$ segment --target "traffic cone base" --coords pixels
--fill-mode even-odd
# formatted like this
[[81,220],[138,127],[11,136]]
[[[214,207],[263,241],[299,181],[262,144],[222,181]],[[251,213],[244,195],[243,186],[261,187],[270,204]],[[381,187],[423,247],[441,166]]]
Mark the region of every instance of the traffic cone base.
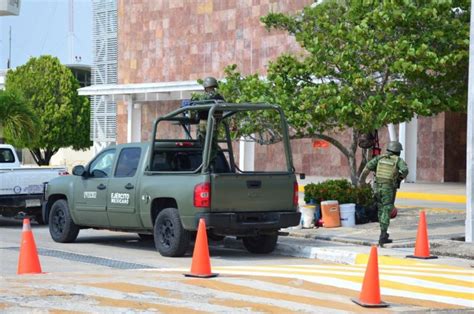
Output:
[[361,301],[358,299],[352,299],[350,300],[357,304],[363,307],[374,308],[378,308],[387,307],[390,305],[387,303],[382,301],[378,304],[365,303]]
[[184,276],[187,277],[204,278],[209,278],[216,277],[220,274],[216,273],[205,274],[201,275],[199,274],[185,273]]
[[209,252],[207,235],[205,221],[202,217],[199,222],[193,254],[192,261],[191,269],[190,273],[183,274],[187,277],[205,278],[209,278],[218,276],[218,274],[211,272],[211,268]]
[[427,257],[423,256],[407,255],[406,258],[410,258],[423,259],[436,259],[439,257],[437,256],[425,256]]

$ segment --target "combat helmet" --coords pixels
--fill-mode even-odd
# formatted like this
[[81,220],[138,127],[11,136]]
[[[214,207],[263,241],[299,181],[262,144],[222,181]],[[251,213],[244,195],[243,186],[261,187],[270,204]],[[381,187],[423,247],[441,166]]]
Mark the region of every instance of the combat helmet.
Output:
[[396,141],[391,141],[388,143],[387,150],[387,151],[391,152],[395,154],[400,154],[400,153],[403,149],[402,144],[400,142]]
[[204,88],[213,87],[218,87],[218,83],[216,79],[213,77],[206,77],[203,81],[203,86]]

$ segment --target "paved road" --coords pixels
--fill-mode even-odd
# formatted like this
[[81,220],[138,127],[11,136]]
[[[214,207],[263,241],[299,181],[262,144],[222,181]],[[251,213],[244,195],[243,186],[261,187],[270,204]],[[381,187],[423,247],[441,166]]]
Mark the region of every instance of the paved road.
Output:
[[[82,230],[76,244],[58,244],[50,240],[47,228],[33,224],[33,230],[45,274],[15,276],[21,232],[21,223],[0,219],[0,253],[1,267],[0,298],[0,312],[30,312],[34,310],[94,312],[145,312],[158,311],[174,313],[213,312],[225,313],[254,312],[286,313],[291,312],[366,312],[349,299],[358,296],[366,265],[336,265],[310,259],[289,258],[275,255],[263,256],[252,255],[239,249],[228,249],[211,244],[212,271],[220,273],[219,277],[211,279],[186,278],[182,274],[188,271],[192,260],[189,255],[182,258],[163,258],[154,250],[152,241],[139,241],[137,235],[104,231]],[[405,265],[379,265],[383,300],[390,303],[390,311],[403,312],[433,309],[444,310],[460,310],[473,305],[473,273],[471,269],[409,263]]]

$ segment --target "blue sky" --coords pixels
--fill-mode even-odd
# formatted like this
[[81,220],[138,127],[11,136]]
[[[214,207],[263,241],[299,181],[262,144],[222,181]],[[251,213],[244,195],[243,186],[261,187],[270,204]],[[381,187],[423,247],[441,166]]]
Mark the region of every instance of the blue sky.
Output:
[[[48,54],[58,57],[63,64],[69,64],[68,39],[69,24],[68,19],[68,8],[69,0],[21,0],[20,16],[0,16],[0,69],[5,69],[7,65],[9,40],[9,27],[12,27],[12,54],[11,66],[15,67],[26,63],[30,57]],[[92,0],[74,0],[74,56],[81,56],[80,64],[92,65]]]

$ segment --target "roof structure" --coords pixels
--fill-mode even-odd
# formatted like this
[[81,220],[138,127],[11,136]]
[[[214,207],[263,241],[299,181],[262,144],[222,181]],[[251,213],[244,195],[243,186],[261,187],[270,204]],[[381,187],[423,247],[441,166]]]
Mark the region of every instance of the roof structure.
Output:
[[126,84],[106,84],[94,85],[78,89],[79,95],[90,96],[106,96],[110,100],[115,101],[120,100],[124,100],[130,97],[136,102],[158,101],[171,100],[180,100],[190,98],[192,93],[195,92],[203,91],[203,87],[195,81],[179,81],[175,82],[146,83]]

